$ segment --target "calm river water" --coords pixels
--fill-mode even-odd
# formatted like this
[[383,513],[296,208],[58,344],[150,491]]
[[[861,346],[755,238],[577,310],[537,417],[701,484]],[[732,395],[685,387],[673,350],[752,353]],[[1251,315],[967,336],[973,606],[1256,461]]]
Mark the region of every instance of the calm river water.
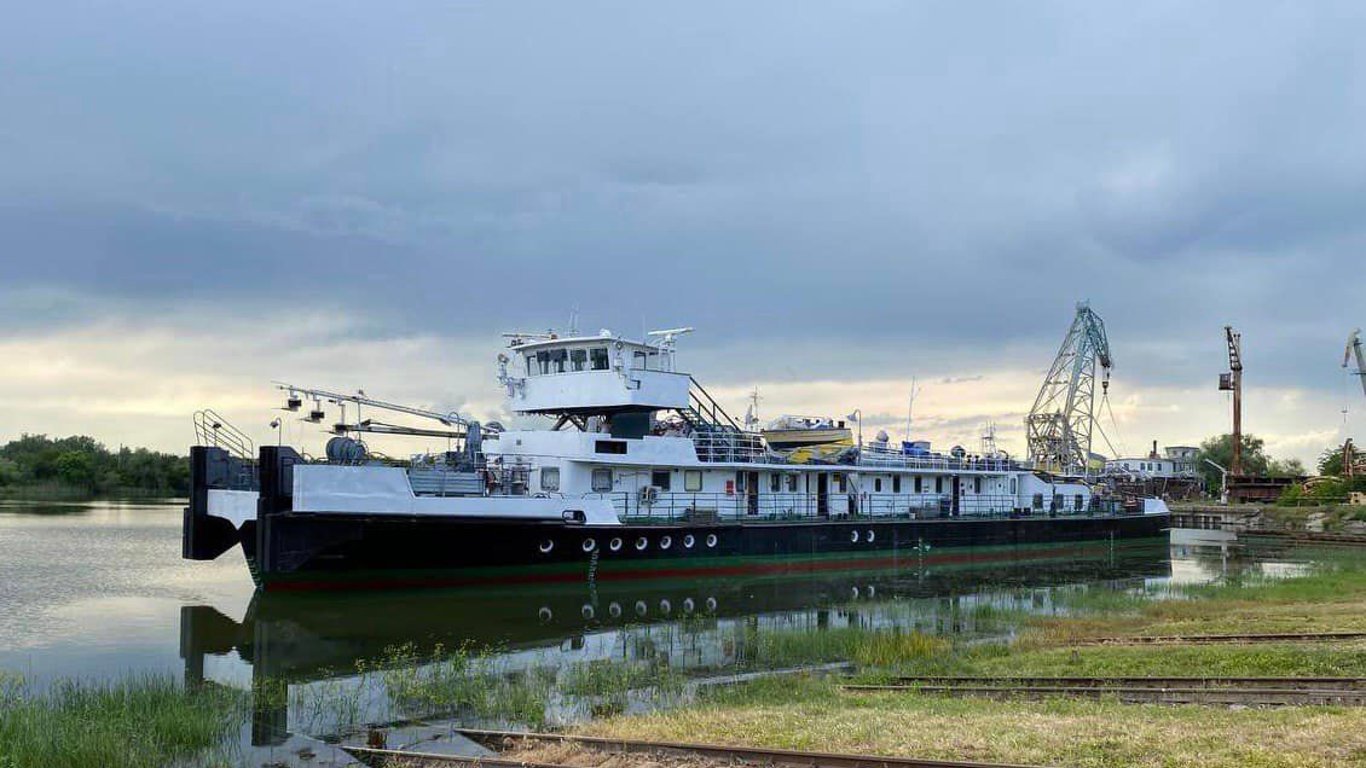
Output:
[[[1225,534],[1174,531],[1172,547],[1088,560],[1009,567],[908,568],[892,572],[724,580],[654,585],[564,585],[551,588],[294,596],[255,594],[239,550],[210,563],[180,559],[180,502],[55,504],[0,502],[0,670],[19,672],[39,686],[56,677],[100,678],[152,671],[250,689],[255,681],[271,678],[301,687],[353,674],[357,662],[391,661],[394,647],[494,647],[502,670],[650,657],[677,668],[707,670],[741,667],[736,639],[746,632],[895,626],[935,633],[999,635],[1001,612],[1056,612],[1060,590],[1131,589],[1168,581],[1203,582],[1250,570],[1289,572],[1305,567],[1290,551],[1245,549]],[[280,712],[276,729],[301,727],[292,714]]]

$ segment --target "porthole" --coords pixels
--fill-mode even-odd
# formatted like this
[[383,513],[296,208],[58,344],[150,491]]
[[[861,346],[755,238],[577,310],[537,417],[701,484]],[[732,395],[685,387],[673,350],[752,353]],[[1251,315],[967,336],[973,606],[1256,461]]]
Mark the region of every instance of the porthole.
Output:
[[585,620],[590,620],[594,618],[595,614],[595,610],[591,604],[584,604],[580,612]]
[[645,550],[648,546],[648,541],[646,537],[642,536],[636,540],[635,545],[636,550]]
[[708,534],[705,541],[708,548],[716,548],[718,541],[717,536],[714,534]]
[[622,608],[620,604],[614,601],[609,604],[608,608],[609,616],[613,618],[619,618],[622,613]]
[[550,539],[544,539],[539,545],[539,551],[543,554],[548,554],[554,549],[554,541]]
[[856,543],[860,542],[860,536],[858,530],[854,530],[850,532],[850,538],[851,542]]
[[642,600],[635,602],[634,608],[636,615],[642,617],[646,616],[648,611],[648,605]]
[[694,546],[695,542],[695,538],[692,534],[688,534],[683,537],[682,543],[685,548],[690,549]]
[[538,612],[538,616],[541,622],[550,622],[553,618],[553,611],[547,606],[542,606]]
[[852,586],[851,589],[851,594],[853,599],[858,599],[860,596],[860,590],[858,586]]
[[594,539],[589,538],[582,541],[582,550],[586,553],[590,553],[594,551],[596,547],[596,543]]
[[667,599],[661,599],[659,603],[659,609],[660,613],[666,616],[670,614],[672,609],[671,602]]
[[708,612],[714,612],[717,608],[717,600],[713,597],[708,597],[705,602],[705,607]]
[[614,552],[618,551],[622,548],[623,544],[622,540],[618,537],[615,537],[610,540],[609,545],[609,549]]
[[875,531],[871,529],[866,531],[866,541],[869,543],[873,543],[875,540]]
[[682,608],[685,613],[692,613],[695,609],[695,604],[692,598],[689,597],[684,599],[682,603]]
[[660,549],[666,550],[671,547],[672,541],[671,537],[666,535],[661,538],[659,542]]

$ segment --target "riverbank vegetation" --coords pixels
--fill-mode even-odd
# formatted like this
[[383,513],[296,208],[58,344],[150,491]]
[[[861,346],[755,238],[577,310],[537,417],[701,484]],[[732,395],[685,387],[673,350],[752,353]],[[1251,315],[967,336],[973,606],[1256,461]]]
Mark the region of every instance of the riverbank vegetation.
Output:
[[0,768],[158,768],[170,764],[223,763],[212,754],[223,748],[244,724],[248,709],[242,695],[215,687],[186,689],[167,676],[141,676],[105,683],[59,680],[44,692],[35,692],[19,677],[0,672]]
[[99,496],[185,496],[189,489],[189,466],[187,457],[124,446],[112,451],[91,437],[75,436],[60,438],[26,434],[0,447],[0,496],[30,499],[63,499]]
[[[716,691],[690,707],[597,721],[581,729],[587,733],[630,738],[730,743],[784,748],[1071,766],[1327,766],[1366,764],[1366,708],[1296,707],[1272,709],[1122,704],[1113,700],[1002,701],[946,698],[930,694],[848,692],[831,676],[763,681]],[[1100,590],[1060,596],[1056,615],[1020,617],[1018,634],[1009,642],[915,643],[913,653],[887,655],[879,664],[860,664],[859,680],[880,683],[895,675],[938,674],[994,676],[1366,676],[1366,641],[1255,644],[1095,645],[1095,639],[1134,636],[1292,632],[1366,631],[1366,556],[1351,549],[1323,555],[1321,567],[1290,578],[1255,576],[1215,585],[1142,588],[1118,593]]]

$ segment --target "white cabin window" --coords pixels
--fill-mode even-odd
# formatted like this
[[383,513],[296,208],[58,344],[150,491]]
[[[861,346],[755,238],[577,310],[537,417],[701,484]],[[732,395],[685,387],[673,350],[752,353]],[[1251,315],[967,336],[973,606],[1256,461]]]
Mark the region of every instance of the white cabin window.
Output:
[[702,472],[699,470],[684,470],[684,489],[688,492],[700,492],[702,489]]
[[974,480],[974,493],[980,494],[982,491],[982,478],[977,476]]
[[1010,481],[1010,494],[1014,495],[1018,493],[1017,479],[1012,477]]
[[593,492],[608,492],[613,488],[611,469],[607,468],[597,468],[593,470],[591,480],[591,487]]
[[787,476],[787,488],[788,492],[797,492],[797,475],[793,474]]
[[573,349],[569,351],[570,366],[572,371],[583,371],[587,369],[587,361],[588,355],[586,349]]
[[608,349],[605,347],[594,347],[589,350],[592,370],[609,370],[609,360]]
[[874,492],[880,493],[882,490],[882,478],[874,478]]
[[667,492],[671,490],[671,472],[668,470],[654,470],[651,474],[651,484],[661,490],[659,491]]
[[901,493],[901,475],[895,475],[892,479],[892,492],[896,494]]
[[545,467],[540,470],[540,488],[544,491],[558,491],[560,487],[560,471],[558,467]]
[[916,476],[914,479],[914,493],[921,493],[923,490],[923,484],[922,477]]
[[777,493],[781,491],[781,475],[774,473],[770,475],[770,491],[773,493]]
[[1074,500],[1075,510],[1080,511],[1083,509],[1084,503],[1082,494],[1076,494]]

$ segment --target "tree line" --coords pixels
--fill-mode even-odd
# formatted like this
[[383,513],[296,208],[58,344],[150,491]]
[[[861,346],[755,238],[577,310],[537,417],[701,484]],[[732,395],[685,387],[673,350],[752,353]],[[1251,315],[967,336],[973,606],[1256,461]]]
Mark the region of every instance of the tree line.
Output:
[[61,486],[75,491],[96,495],[118,493],[131,493],[170,496],[185,496],[189,490],[189,466],[187,457],[137,448],[121,447],[114,452],[90,436],[72,436],[62,438],[26,434],[0,447],[0,488],[21,488],[25,486]]

